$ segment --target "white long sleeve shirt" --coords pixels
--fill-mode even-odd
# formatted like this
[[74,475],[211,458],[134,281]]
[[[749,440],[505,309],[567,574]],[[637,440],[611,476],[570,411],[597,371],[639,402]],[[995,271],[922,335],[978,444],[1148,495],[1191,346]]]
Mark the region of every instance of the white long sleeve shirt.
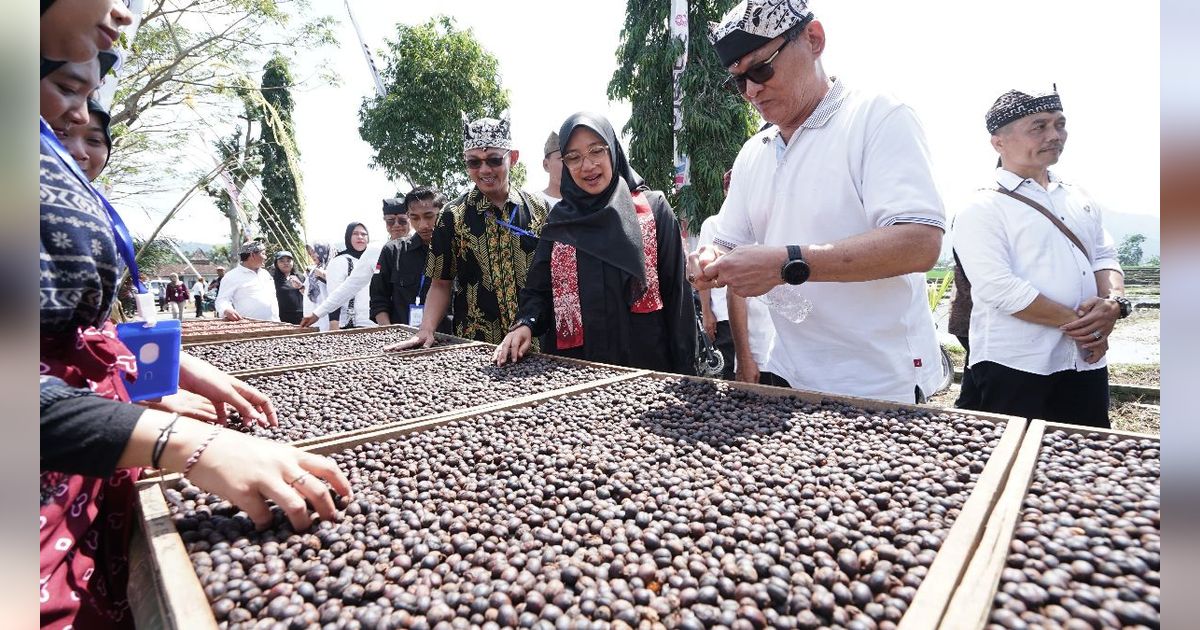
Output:
[[995,174],[997,184],[1033,200],[1056,214],[1086,247],[1091,261],[1048,219],[1029,205],[993,190],[980,190],[955,218],[952,237],[954,248],[970,283],[973,303],[970,324],[971,365],[987,360],[1033,374],[1046,375],[1065,370],[1085,371],[1107,366],[1104,359],[1090,365],[1082,358],[1074,341],[1057,328],[1024,321],[1012,315],[1028,307],[1038,295],[1073,309],[1086,299],[1097,295],[1096,271],[1121,270],[1112,238],[1103,225],[1101,208],[1083,189],[1066,183],[1051,172],[1049,188],[999,168]]
[[263,268],[253,271],[240,264],[227,273],[221,281],[215,303],[215,311],[223,317],[227,309],[234,308],[242,317],[280,322],[277,298],[273,281],[269,273]]
[[378,272],[377,263],[383,245],[379,243],[370,243],[359,258],[354,261],[354,269],[350,270],[349,255],[342,254],[331,260],[326,270],[326,280],[330,294],[311,312],[319,317],[327,315],[340,308],[339,321],[342,327],[348,326],[350,315],[347,306],[352,297],[355,301],[355,325],[361,327],[369,327],[377,325],[370,318],[370,284],[374,274]]
[[[930,160],[922,128],[912,109],[893,98],[845,87],[838,79],[809,118],[785,144],[774,126],[747,140],[734,163],[730,189],[715,226],[714,241],[721,246],[756,244],[778,246],[833,242],[894,224],[915,223],[944,229],[945,211],[932,177]],[[911,274],[864,282],[808,282],[796,288],[813,306],[806,319],[798,324],[771,309],[776,335],[767,366],[796,388],[912,404],[916,385],[929,395],[941,379],[940,355],[922,273]]]

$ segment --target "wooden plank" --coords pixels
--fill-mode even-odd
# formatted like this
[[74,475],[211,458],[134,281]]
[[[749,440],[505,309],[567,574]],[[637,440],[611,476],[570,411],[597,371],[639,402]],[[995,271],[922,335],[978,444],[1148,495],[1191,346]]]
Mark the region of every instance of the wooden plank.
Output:
[[137,627],[186,628],[216,629],[217,624],[184,544],[175,527],[160,484],[152,482],[141,482],[138,488],[138,510],[141,528],[139,534],[145,543],[146,562],[139,562],[138,567],[148,567],[131,576],[130,590],[135,619],[146,619],[149,625],[139,623]]
[[516,409],[555,399],[568,397],[646,375],[648,371],[628,371],[615,376],[517,398],[481,405],[460,411],[448,412],[347,433],[340,434],[305,444],[297,443],[293,445],[308,451],[324,455],[374,441],[383,441],[450,422],[495,412]]
[[[229,341],[247,339],[272,337],[308,333],[308,330],[295,325],[279,322],[246,318],[240,321],[273,325],[271,327],[239,332],[234,331],[214,333],[187,333],[185,329],[181,335],[185,344],[209,341]],[[219,322],[223,320],[217,319],[211,320],[188,320],[190,321]]]
[[1025,434],[1027,425],[1023,418],[1011,418],[966,501],[936,555],[934,560],[899,625],[899,630],[917,630],[937,627],[951,604],[951,599],[982,539],[985,525],[1002,493]]
[[986,626],[1007,560],[1012,537],[1021,517],[1023,503],[1036,471],[1044,437],[1054,431],[1083,435],[1096,434],[1116,436],[1123,440],[1160,439],[1154,435],[1034,420],[1029,426],[1001,495],[988,521],[981,540],[958,589],[951,600],[949,609],[941,627],[959,630],[980,630]]

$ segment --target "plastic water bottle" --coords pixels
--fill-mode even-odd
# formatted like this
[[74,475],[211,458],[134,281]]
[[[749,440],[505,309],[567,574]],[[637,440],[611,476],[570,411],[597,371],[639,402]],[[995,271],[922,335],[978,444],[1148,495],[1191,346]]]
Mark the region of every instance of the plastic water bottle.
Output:
[[775,287],[758,298],[771,310],[789,321],[796,324],[802,323],[813,309],[813,305],[804,295],[799,286],[784,284]]

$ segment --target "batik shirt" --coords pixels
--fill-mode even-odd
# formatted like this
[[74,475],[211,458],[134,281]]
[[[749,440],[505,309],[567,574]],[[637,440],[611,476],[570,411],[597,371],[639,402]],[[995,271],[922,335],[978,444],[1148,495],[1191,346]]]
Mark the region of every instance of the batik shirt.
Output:
[[503,208],[498,208],[474,186],[468,193],[448,204],[440,215],[431,240],[426,270],[427,278],[456,281],[452,308],[455,334],[461,337],[491,343],[501,343],[517,316],[519,290],[524,287],[538,240],[535,235],[540,232],[548,210],[541,196],[511,189]]

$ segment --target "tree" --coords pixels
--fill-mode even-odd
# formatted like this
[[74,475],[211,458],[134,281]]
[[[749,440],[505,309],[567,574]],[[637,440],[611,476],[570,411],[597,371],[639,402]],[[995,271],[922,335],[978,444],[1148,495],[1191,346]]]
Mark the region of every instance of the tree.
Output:
[[164,155],[179,156],[186,141],[215,125],[219,134],[227,133],[223,125],[233,122],[222,116],[232,103],[236,104],[246,89],[258,90],[256,85],[241,80],[257,69],[256,50],[310,49],[334,42],[331,17],[307,17],[308,0],[147,0],[134,41],[120,41],[128,53],[111,109],[114,147],[104,178],[118,187],[117,197],[163,191],[181,178],[179,159],[163,159]]
[[370,165],[381,168],[391,179],[435,186],[450,194],[465,187],[468,180],[462,161],[462,113],[473,119],[486,116],[496,117],[509,106],[509,94],[501,86],[497,60],[477,42],[471,29],[459,30],[451,17],[438,16],[419,26],[397,25],[395,40],[389,40],[383,57],[386,63],[382,76],[386,91],[384,96],[365,99],[359,111],[360,136],[376,150]]
[[673,191],[673,65],[682,49],[682,43],[672,38],[667,23],[671,3],[652,0],[628,0],[626,20],[617,54],[618,67],[609,83],[609,97],[630,100],[633,112],[624,130],[631,138],[631,164],[651,187],[666,192],[678,215],[696,230],[700,222],[719,211],[723,199],[722,175],[730,168],[741,146],[755,131],[756,117],[745,99],[722,88],[721,83],[727,75],[707,38],[707,28],[710,21],[718,21],[736,0],[692,0],[689,4],[688,62],[681,80],[683,92],[682,127],[679,138],[681,152],[690,157],[690,183],[676,195]]
[[165,237],[159,237],[148,244],[142,239],[134,238],[135,251],[141,252],[135,257],[139,272],[151,278],[155,277],[159,268],[179,261],[179,257],[174,248],[175,244],[173,240]]
[[1142,243],[1147,239],[1143,234],[1133,234],[1125,237],[1118,249],[1118,257],[1120,264],[1124,267],[1131,267],[1140,265],[1143,257]]
[[257,219],[261,233],[271,235],[273,240],[283,247],[293,249],[303,243],[304,221],[304,209],[300,189],[300,174],[298,170],[299,153],[294,141],[293,104],[290,88],[292,81],[288,60],[277,53],[265,66],[261,88],[262,98],[269,107],[263,107],[261,139],[257,146],[262,163],[262,195]]
[[233,133],[215,142],[214,147],[218,162],[225,165],[224,174],[204,186],[205,192],[215,199],[215,204],[229,222],[230,236],[230,251],[236,252],[247,237],[245,226],[250,219],[240,199],[236,203],[230,195],[229,187],[239,194],[245,187],[246,182],[259,176],[262,171],[262,156],[257,149],[260,141],[255,132],[255,124],[258,120],[259,111],[248,99],[244,104],[244,113],[240,118],[245,125]]

